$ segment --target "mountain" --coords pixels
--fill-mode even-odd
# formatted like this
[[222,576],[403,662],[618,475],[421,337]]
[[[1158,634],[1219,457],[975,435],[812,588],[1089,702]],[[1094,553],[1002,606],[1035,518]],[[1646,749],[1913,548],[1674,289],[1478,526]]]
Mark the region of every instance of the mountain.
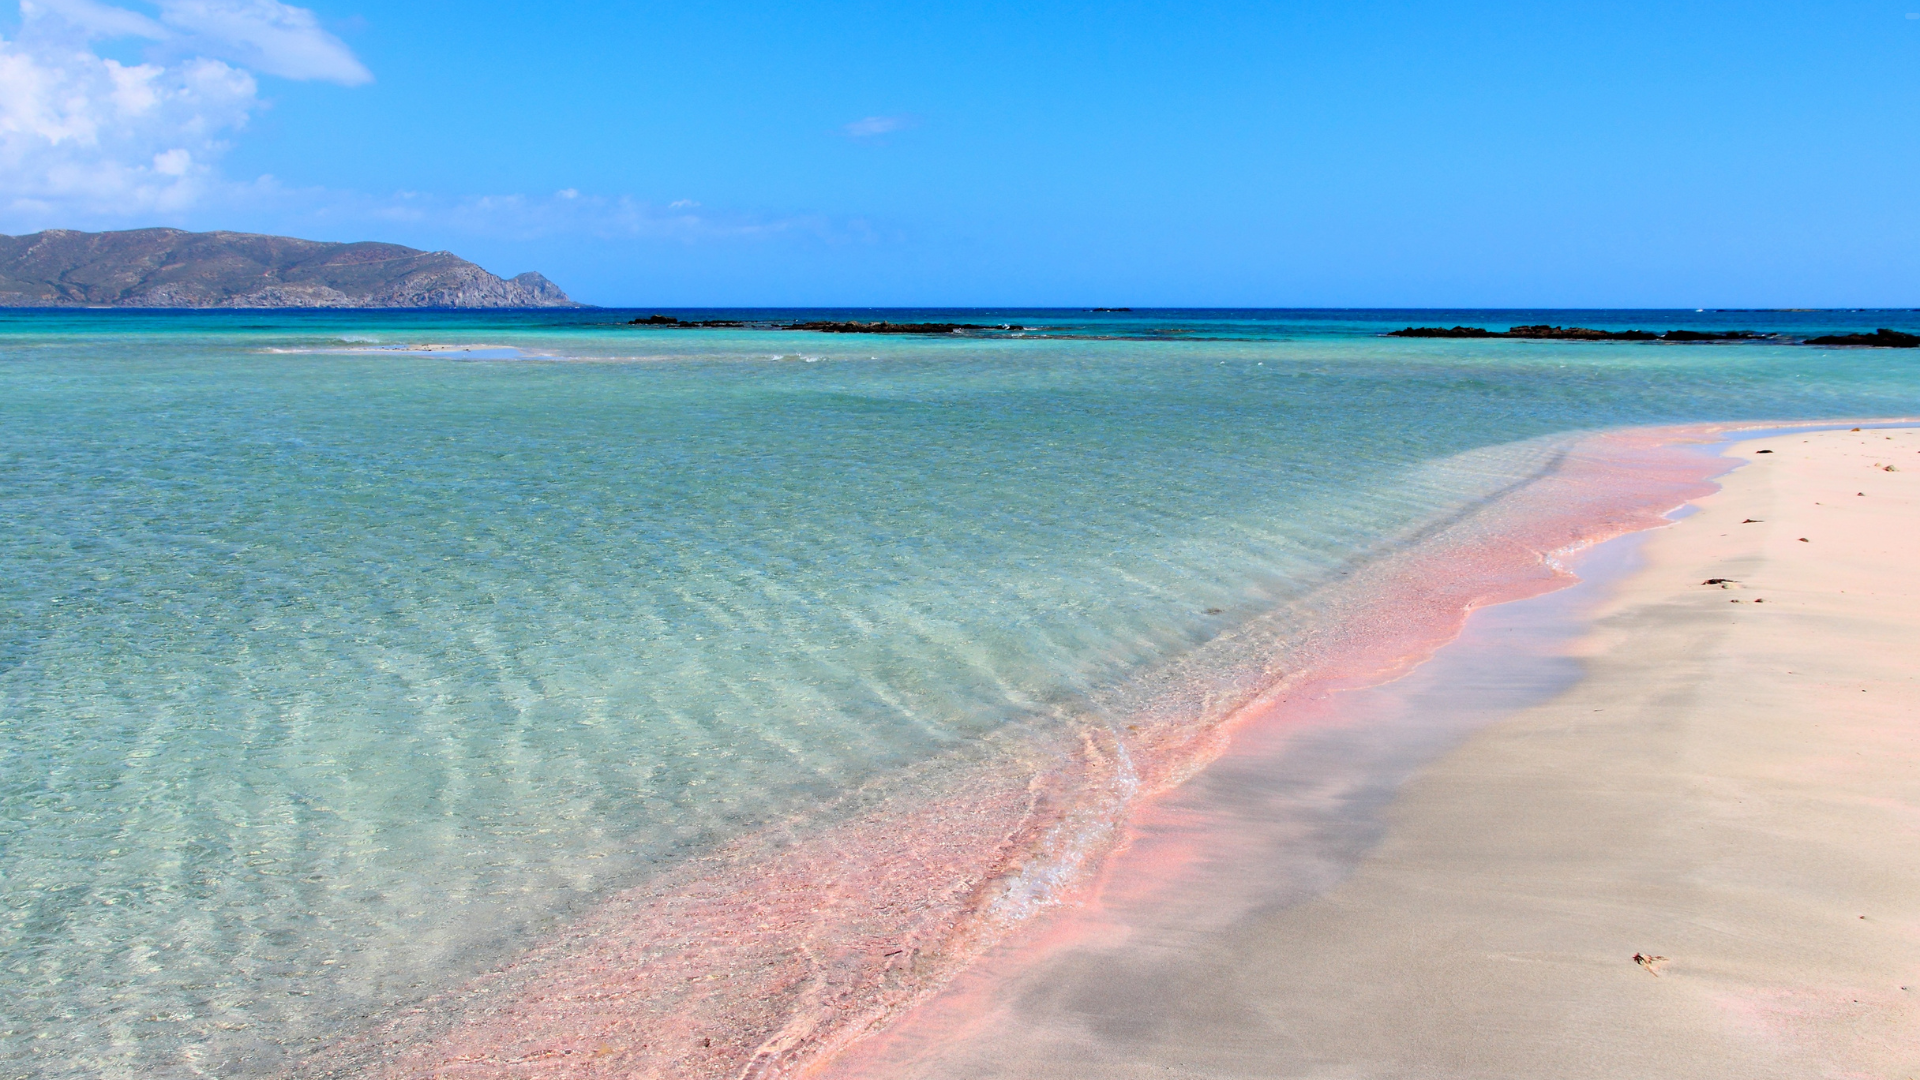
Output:
[[503,308],[580,306],[541,274],[529,272],[504,280],[457,256],[377,242],[333,243],[237,232],[192,233],[174,229],[152,228],[98,233],[54,229],[18,237],[0,235],[0,307],[311,308]]

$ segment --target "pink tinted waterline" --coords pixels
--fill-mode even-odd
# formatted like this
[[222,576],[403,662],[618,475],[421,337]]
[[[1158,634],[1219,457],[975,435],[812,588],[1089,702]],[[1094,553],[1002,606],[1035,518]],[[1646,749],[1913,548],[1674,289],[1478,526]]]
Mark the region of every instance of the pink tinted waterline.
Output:
[[[1576,524],[1583,539],[1537,551],[1555,579],[1545,584],[1502,558],[1476,565],[1487,593],[1452,620],[1435,622],[1422,652],[1398,657],[1390,646],[1372,654],[1384,665],[1368,675],[1363,647],[1337,665],[1281,686],[1234,714],[1229,747],[1194,782],[1144,798],[1129,814],[1122,837],[1096,877],[1063,903],[1021,928],[899,1022],[812,1073],[831,1080],[951,1075],[994,1047],[1054,1045],[1027,1041],[1070,1014],[1092,1032],[1109,1022],[1138,1026],[1143,1017],[1124,1012],[1108,1018],[1099,999],[1084,999],[1090,970],[1109,978],[1207,953],[1212,935],[1258,909],[1288,906],[1323,892],[1350,872],[1363,850],[1338,851],[1312,831],[1332,816],[1371,817],[1349,814],[1354,779],[1393,786],[1475,728],[1565,688],[1578,678],[1565,649],[1582,635],[1600,589],[1571,575],[1567,563],[1597,575],[1600,586],[1634,568],[1639,544],[1629,533],[1670,523],[1684,504],[1650,513],[1676,493],[1682,504],[1718,489],[1710,479],[1745,462],[1699,451],[1741,436],[1859,425],[1907,425],[1912,420],[1879,420],[1719,425],[1615,432],[1590,440],[1595,457],[1577,465],[1576,484],[1596,484],[1601,497],[1575,500],[1596,516]],[[1353,752],[1369,740],[1410,737],[1428,741],[1428,749],[1356,763],[1324,761],[1326,746]],[[1555,535],[1569,518],[1521,516],[1535,542]],[[1266,801],[1237,799],[1248,785],[1211,782],[1234,772],[1253,777]],[[1327,784],[1287,786],[1318,764],[1332,764]],[[1375,817],[1362,828],[1370,844],[1385,826]],[[1556,665],[1569,675],[1557,683],[1539,676]],[[1290,761],[1320,745],[1321,762]],[[1505,538],[1527,540],[1528,531],[1510,524]],[[1576,583],[1584,586],[1554,598],[1543,595]],[[1038,1005],[1034,1019],[1024,1017],[1030,995]],[[1512,675],[1531,667],[1534,685]],[[1425,664],[1445,647],[1447,662]]]
[[[1236,745],[1255,746],[1303,723],[1324,722],[1341,691],[1394,680],[1457,635],[1472,610],[1561,588],[1574,580],[1557,556],[1666,521],[1664,514],[1707,491],[1728,462],[1703,448],[1724,436],[1725,425],[1616,431],[1585,438],[1549,473],[1353,579],[1329,622],[1219,703],[1212,689],[1196,697],[1213,705],[1117,728],[1088,724],[1059,746],[1007,738],[964,768],[931,764],[852,795],[833,821],[799,820],[731,843],[639,887],[619,892],[514,961],[311,1056],[295,1070],[298,1075],[376,1077],[764,1077],[862,1073],[911,1036],[879,1040],[835,1066],[835,1058],[928,1000],[1042,909],[1061,913],[1022,935],[1019,949],[996,952],[994,972],[1100,929],[1103,902],[1151,902],[1153,882],[1180,882],[1200,860],[1208,825],[1164,796]],[[962,1026],[985,1011],[992,972],[943,996],[924,1023]],[[1151,832],[1150,872],[1111,881],[1112,855]]]

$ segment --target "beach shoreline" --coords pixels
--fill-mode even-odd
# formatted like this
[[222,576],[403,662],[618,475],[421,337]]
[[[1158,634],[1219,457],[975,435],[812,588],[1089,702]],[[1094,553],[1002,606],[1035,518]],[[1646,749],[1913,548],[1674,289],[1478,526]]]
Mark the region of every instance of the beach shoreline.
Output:
[[1714,427],[1610,431],[1570,441],[1533,475],[1442,522],[1331,586],[1316,630],[1236,675],[1238,686],[1207,681],[1128,706],[1137,723],[1084,726],[1067,745],[1005,747],[1012,756],[972,770],[922,775],[930,791],[902,779],[887,792],[863,793],[864,809],[821,827],[801,821],[747,839],[637,888],[617,894],[511,963],[395,1015],[299,1063],[294,1076],[812,1075],[916,1009],[1008,936],[1028,933],[1031,919],[1077,899],[1110,868],[1109,854],[1126,845],[1133,812],[1205,771],[1242,728],[1347,690],[1393,682],[1453,639],[1474,610],[1562,589],[1576,580],[1559,559],[1612,537],[1653,527],[1726,466],[1704,448],[1719,437]]
[[[99,1078],[800,1074],[889,1032],[1034,921],[1074,907],[1157,807],[1255,780],[1215,753],[1256,735],[1260,694],[1425,679],[1436,643],[1509,616],[1502,599],[1566,583],[1550,556],[1682,505],[1729,421],[1917,414],[1920,388],[1899,354],[1871,350],[1419,341],[1381,336],[1409,322],[1395,311],[1132,313],[1126,335],[1063,341],[814,340],[804,363],[767,358],[764,335],[657,336],[541,313],[121,313],[23,314],[6,326],[8,522],[0,695],[19,781],[4,793],[8,1016],[0,1057],[20,1076]],[[1446,751],[1416,724],[1294,744],[1299,805],[1264,817],[1248,802],[1246,844],[1291,828],[1330,845],[1288,885],[1291,904],[1342,876],[1408,764]],[[1745,328],[1760,314],[1532,312],[1512,324]],[[1885,321],[1855,311],[1766,315],[1765,328],[1810,337]],[[579,364],[358,350],[384,343],[493,345]],[[1562,678],[1550,661],[1521,699]],[[1244,913],[1222,903],[1195,930]]]
[[[1917,636],[1901,604],[1920,590],[1895,543],[1919,508],[1898,470],[1920,468],[1914,430],[1815,430],[1785,424],[1729,438],[1728,457],[1745,464],[1672,527],[1628,538],[1641,566],[1608,582],[1566,652],[1582,671],[1561,690],[1483,726],[1378,802],[1383,825],[1346,868],[1307,860],[1289,869],[1282,853],[1314,845],[1308,833],[1245,845],[1247,777],[1286,761],[1279,711],[1253,723],[1200,781],[1142,810],[1096,890],[996,954],[918,1012],[823,1072],[832,1077],[1331,1076],[1908,1075],[1920,1037],[1920,969],[1909,970],[1920,930],[1920,868],[1911,854],[1920,812],[1910,675],[1899,668]],[[1397,681],[1321,700],[1320,724],[1355,728],[1464,694],[1474,631],[1499,622],[1485,611],[1432,663]],[[1290,894],[1247,866],[1264,859],[1314,880]],[[1419,698],[1421,679],[1453,679],[1452,697]],[[1238,767],[1240,788],[1206,782]]]

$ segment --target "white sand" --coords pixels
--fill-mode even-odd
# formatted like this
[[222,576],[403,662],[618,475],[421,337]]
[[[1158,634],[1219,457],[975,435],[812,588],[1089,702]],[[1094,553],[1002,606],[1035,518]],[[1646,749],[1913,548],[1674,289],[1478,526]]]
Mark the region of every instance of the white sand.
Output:
[[[1483,730],[1414,778],[1388,810],[1386,835],[1347,880],[1312,901],[1256,915],[1172,947],[1071,948],[1012,981],[975,1025],[886,1068],[891,1075],[934,1077],[1528,1077],[1920,1077],[1920,558],[1920,431],[1798,433],[1736,447],[1742,467],[1690,517],[1645,542],[1645,567],[1617,588],[1581,648],[1587,676],[1564,695]],[[1710,576],[1739,579],[1734,589],[1700,584]]]

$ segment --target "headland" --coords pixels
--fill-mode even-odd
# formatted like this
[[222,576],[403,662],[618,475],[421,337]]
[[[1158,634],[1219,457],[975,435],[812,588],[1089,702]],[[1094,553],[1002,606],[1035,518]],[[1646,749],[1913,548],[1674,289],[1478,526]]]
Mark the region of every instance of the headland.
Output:
[[22,236],[0,236],[0,307],[263,308],[541,308],[581,306],[545,277],[532,271],[505,280],[447,251],[426,252],[399,245],[373,242],[335,243],[227,231],[195,233],[165,227],[97,233],[53,229]]

